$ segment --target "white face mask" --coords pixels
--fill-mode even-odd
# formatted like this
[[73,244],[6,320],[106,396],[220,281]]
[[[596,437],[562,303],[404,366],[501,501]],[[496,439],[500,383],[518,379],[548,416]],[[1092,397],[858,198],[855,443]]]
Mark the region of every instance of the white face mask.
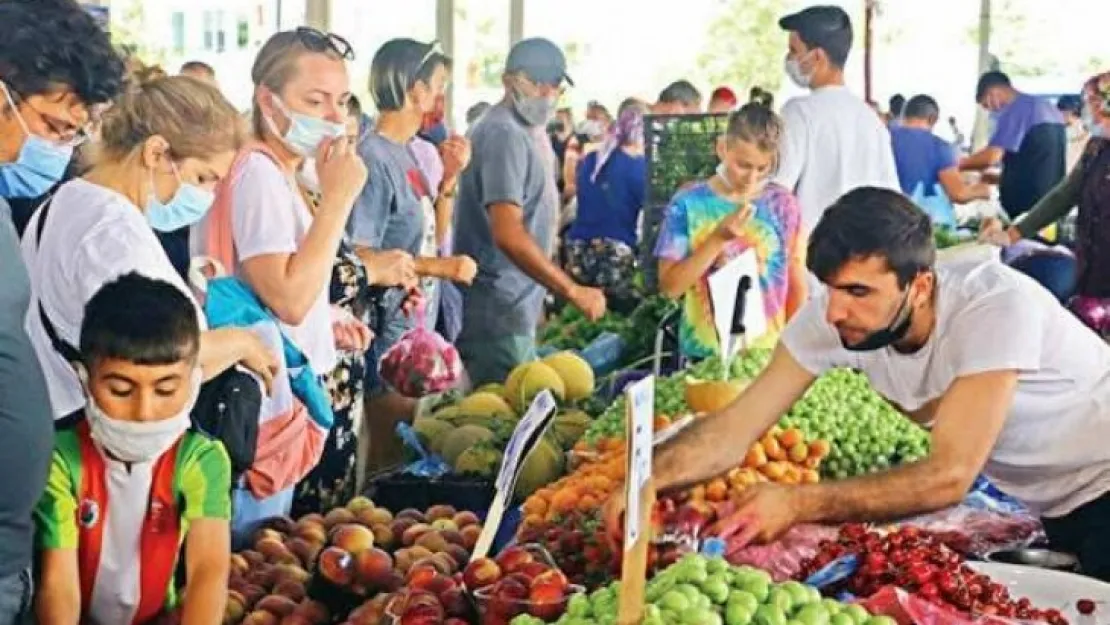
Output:
[[789,78],[798,86],[802,88],[807,89],[811,87],[812,79],[812,72],[806,73],[802,67],[802,59],[798,59],[788,56],[784,62],[784,69]]
[[197,400],[202,379],[202,372],[198,369],[193,373],[191,397],[180,413],[170,418],[156,421],[127,421],[115,419],[104,413],[88,390],[87,375],[83,370],[78,371],[85,388],[87,400],[85,411],[89,423],[91,438],[109,454],[120,461],[132,463],[153,461],[167,451],[191,426],[191,411]]

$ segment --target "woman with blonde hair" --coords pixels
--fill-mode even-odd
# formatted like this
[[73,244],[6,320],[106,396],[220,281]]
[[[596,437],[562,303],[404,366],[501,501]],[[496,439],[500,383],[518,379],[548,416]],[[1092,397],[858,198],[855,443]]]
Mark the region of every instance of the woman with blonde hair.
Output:
[[[350,45],[339,36],[304,27],[274,34],[261,49],[250,72],[255,86],[251,139],[237,157],[228,180],[219,188],[215,208],[193,237],[204,245],[203,253],[233,272],[277,319],[285,336],[303,352],[313,373],[321,375],[330,392],[332,414],[321,420],[315,414],[308,424],[288,410],[275,420],[263,417],[256,464],[233,495],[236,506],[233,528],[237,536],[248,536],[253,524],[264,517],[289,513],[293,505],[293,486],[308,476],[300,495],[307,500],[303,507],[317,509],[342,503],[353,493],[357,444],[355,414],[360,410],[362,367],[371,336],[366,321],[370,283],[393,284],[416,281],[411,257],[386,254],[372,260],[370,271],[344,246],[343,233],[353,205],[366,180],[367,171],[347,135],[348,104],[351,94],[346,62],[354,58]],[[302,433],[286,442],[288,431],[295,428]],[[285,448],[286,444],[298,445],[296,452]]]
[[[200,218],[211,207],[214,187],[226,174],[242,139],[236,110],[214,89],[189,77],[172,77],[134,85],[107,111],[90,171],[63,185],[35,212],[21,245],[32,284],[32,299],[26,325],[47,380],[58,428],[75,428],[80,438],[96,442],[96,456],[81,456],[103,469],[113,513],[85,507],[85,500],[106,494],[83,494],[85,471],[71,477],[72,499],[81,503],[82,509],[58,508],[49,532],[41,533],[45,598],[39,602],[41,622],[77,622],[82,615],[97,622],[126,622],[149,606],[165,588],[146,588],[134,574],[140,536],[155,510],[143,493],[151,492],[152,467],[189,426],[189,417],[159,422],[157,413],[166,397],[186,394],[195,402],[202,382],[241,362],[270,382],[275,359],[251,333],[235,329],[208,331],[199,307],[194,316],[200,333],[196,374],[190,377],[167,373],[164,352],[146,351],[138,360],[160,373],[150,394],[148,380],[114,379],[110,385],[113,397],[131,400],[138,411],[127,423],[105,415],[91,392],[77,350],[87,302],[108,283],[130,273],[171,284],[190,304],[197,305],[188,287],[171,265],[153,232],[179,229]],[[227,454],[221,451],[188,461],[203,463],[206,479],[184,485],[176,480],[173,495],[182,502],[181,517],[166,520],[187,530],[185,565],[190,583],[185,622],[208,623],[221,620],[226,595],[230,472]],[[96,578],[97,584],[77,588],[75,571],[85,579]],[[78,553],[76,541],[79,535],[92,541]],[[104,538],[132,535],[134,542]]]

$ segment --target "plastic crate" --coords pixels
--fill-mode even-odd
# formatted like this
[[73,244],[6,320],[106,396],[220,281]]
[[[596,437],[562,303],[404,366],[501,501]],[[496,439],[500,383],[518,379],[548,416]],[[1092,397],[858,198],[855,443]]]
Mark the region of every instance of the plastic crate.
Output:
[[716,153],[716,139],[727,130],[728,114],[696,114],[692,115],[647,115],[644,121],[645,151],[648,172],[640,250],[640,262],[644,272],[646,287],[653,293],[657,288],[657,269],[654,250],[659,228],[666,209],[674,195],[685,185],[712,176],[719,163]]
[[494,495],[494,484],[492,480],[484,480],[472,477],[449,474],[436,478],[421,477],[405,473],[400,465],[378,473],[369,478],[365,494],[379,506],[395,512],[408,508],[424,510],[433,505],[445,504],[483,516],[491,503]]

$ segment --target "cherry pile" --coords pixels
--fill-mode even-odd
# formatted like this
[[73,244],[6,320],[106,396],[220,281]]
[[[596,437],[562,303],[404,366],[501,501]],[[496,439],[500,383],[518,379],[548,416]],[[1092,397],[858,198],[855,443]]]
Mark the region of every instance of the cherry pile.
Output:
[[847,591],[861,597],[869,597],[885,586],[894,585],[935,604],[948,607],[973,616],[995,616],[1045,622],[1051,625],[1068,625],[1066,618],[1056,609],[1041,610],[1034,607],[1027,598],[1012,599],[1007,589],[967,566],[960,555],[943,544],[936,535],[908,526],[884,535],[857,524],[842,526],[837,541],[822,541],[815,556],[803,562],[799,579],[805,579],[838,558],[855,553],[859,559],[859,568],[848,580],[831,589],[833,593]]

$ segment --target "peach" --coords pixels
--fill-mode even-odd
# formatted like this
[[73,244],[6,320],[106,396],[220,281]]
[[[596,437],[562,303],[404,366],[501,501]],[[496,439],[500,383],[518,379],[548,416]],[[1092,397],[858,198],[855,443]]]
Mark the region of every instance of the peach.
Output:
[[408,548],[403,548],[393,552],[394,564],[394,568],[404,574],[410,570],[416,561],[416,559]]
[[310,573],[303,568],[297,565],[276,565],[273,579],[275,584],[288,580],[298,582],[302,584],[306,584],[310,581],[311,577]]
[[276,584],[273,590],[274,594],[286,597],[295,602],[299,602],[305,598],[306,594],[306,590],[304,584],[294,580],[287,579]]
[[440,504],[429,507],[426,512],[426,518],[431,521],[435,521],[441,519],[452,519],[458,512],[455,508],[449,505]]
[[451,570],[447,567],[446,567],[444,562],[438,560],[433,556],[429,556],[416,561],[411,569],[414,570],[419,567],[429,567],[433,569],[440,575],[451,575]]
[[280,538],[264,537],[257,541],[255,544],[256,549],[265,557],[267,561],[272,562],[278,557],[290,553]]
[[447,615],[455,617],[463,617],[467,615],[469,611],[469,605],[464,591],[460,588],[456,586],[445,591],[438,596]]
[[547,572],[550,568],[547,564],[536,561],[532,561],[518,567],[514,572],[519,573],[527,577],[529,581],[529,585],[540,575]]
[[500,566],[494,560],[487,558],[481,558],[470,562],[465,568],[463,574],[464,583],[471,592],[484,587],[492,585],[500,579],[502,574]]
[[424,523],[418,523],[412,526],[411,526],[403,532],[401,541],[404,546],[413,546],[419,538],[432,530],[430,526]]
[[263,597],[267,594],[263,587],[253,584],[248,584],[243,586],[240,591],[245,601],[244,605],[248,607],[252,607]]
[[297,527],[295,531],[296,536],[313,544],[323,546],[327,541],[327,530],[322,522],[311,521],[300,523]]
[[456,570],[462,569],[470,561],[470,552],[462,546],[453,544],[448,546],[448,549],[444,552],[452,558],[456,565]]
[[266,588],[273,585],[276,572],[275,565],[267,563],[254,568],[245,576],[246,581],[251,584]]
[[565,606],[565,589],[549,585],[533,587],[529,594],[529,613],[533,616],[548,621],[553,621],[561,615]]
[[242,554],[234,553],[230,557],[230,573],[233,575],[245,575],[250,569],[250,564]]
[[[420,535],[416,540],[415,545],[424,547],[435,553],[447,550],[449,542],[437,531],[433,529]],[[410,533],[415,528],[410,528]]]
[[267,611],[261,610],[255,610],[246,616],[242,622],[242,625],[279,625],[279,618],[275,615]]
[[424,589],[435,578],[440,575],[439,571],[433,566],[427,563],[419,563],[411,568],[406,575],[406,582],[409,587],[415,589]]
[[434,577],[425,585],[425,589],[437,597],[441,597],[444,593],[458,588],[458,586],[452,578],[441,574]]
[[292,533],[295,528],[296,524],[292,519],[287,516],[281,516],[277,517],[274,517],[266,521],[266,526],[274,530],[280,534],[285,535]]
[[290,540],[287,545],[288,550],[300,560],[300,564],[304,567],[311,567],[322,547],[322,543],[311,542],[303,538],[298,537]]
[[354,561],[350,553],[340,548],[332,546],[327,548],[321,552],[318,564],[318,570],[323,577],[334,584],[341,586],[347,586],[351,584],[354,578]]
[[524,565],[534,561],[532,554],[525,549],[519,546],[509,546],[498,554],[495,559],[502,571],[506,573],[513,573]]
[[395,516],[395,518],[410,518],[419,523],[427,523],[427,516],[422,512],[413,508],[408,508],[398,512]]
[[455,560],[451,556],[444,552],[440,552],[435,554],[429,559],[436,568],[444,575],[453,575],[460,567]]
[[285,617],[281,620],[279,625],[317,625],[317,623],[305,616],[294,613]]
[[472,552],[481,534],[482,528],[478,525],[469,525],[464,527],[459,531],[463,541],[463,547]]
[[390,575],[394,569],[394,560],[390,554],[380,549],[372,548],[356,554],[355,563],[358,581],[370,586],[382,586],[389,581]]
[[440,529],[439,532],[448,543],[463,546],[465,542],[460,531],[456,529]]
[[355,514],[356,519],[355,522],[366,527],[370,528],[374,526],[378,518],[374,514],[375,508],[365,508],[358,510]]
[[264,610],[273,614],[279,617],[283,617],[293,613],[297,605],[297,603],[288,597],[279,595],[270,595],[261,599],[255,606],[255,610]]
[[394,520],[394,516],[389,510],[382,508],[374,508],[371,512],[371,518],[373,519],[373,523],[378,524],[383,524],[387,525]]
[[327,513],[324,518],[324,526],[330,531],[333,527],[342,524],[355,522],[355,515],[349,510],[345,508],[335,508]]
[[260,542],[266,539],[273,539],[280,543],[284,541],[284,535],[276,530],[269,527],[262,527],[256,531],[253,538],[256,545]]
[[359,511],[363,510],[372,509],[376,507],[372,500],[364,496],[356,496],[347,503],[346,508],[357,515]]
[[407,609],[401,616],[400,625],[441,625],[444,615],[442,606],[423,605]]
[[225,622],[230,622],[237,623],[243,619],[246,613],[246,602],[243,596],[237,592],[229,590],[227,601],[225,605]]
[[394,542],[398,544],[402,544],[402,540],[405,532],[411,527],[417,525],[416,521],[410,518],[398,518],[389,523],[394,536]]
[[405,583],[405,578],[403,574],[396,570],[391,573],[389,580],[383,585],[383,589],[387,592],[394,592],[401,589]]
[[569,581],[566,576],[561,570],[554,568],[547,568],[547,570],[540,573],[533,578],[531,587],[534,589],[541,586],[552,586],[564,591],[569,586]]
[[430,557],[435,554],[429,550],[421,546],[415,545],[409,548],[409,550],[415,560],[418,561]]
[[281,553],[274,557],[271,562],[276,565],[287,565],[302,566],[303,563],[299,557],[286,549],[285,553]]
[[248,562],[250,568],[261,565],[267,560],[262,554],[254,550],[246,550],[238,553]]
[[453,617],[446,620],[443,625],[469,625],[468,621],[462,618],[457,617]]
[[297,524],[299,525],[303,523],[315,523],[323,525],[325,521],[325,519],[323,515],[319,513],[312,513],[306,514],[297,519]]
[[374,534],[370,529],[356,523],[336,525],[332,532],[331,540],[332,544],[345,550],[352,554],[356,554],[374,547]]
[[522,602],[527,599],[529,592],[527,588],[517,580],[510,578],[505,578],[498,582],[490,594],[489,609],[495,613],[511,617],[520,613],[523,609]]
[[393,532],[388,525],[379,523],[371,525],[371,530],[374,535],[374,541],[377,546],[388,549],[390,547],[395,543]]
[[310,599],[304,599],[297,607],[295,613],[309,617],[314,623],[326,623],[330,621],[331,616],[327,607],[321,602]]
[[477,515],[469,511],[461,511],[456,514],[453,519],[457,527],[461,529],[473,525],[480,525],[480,520]]
[[459,528],[452,519],[448,518],[435,519],[431,524],[432,528],[441,532],[452,531],[456,532]]

